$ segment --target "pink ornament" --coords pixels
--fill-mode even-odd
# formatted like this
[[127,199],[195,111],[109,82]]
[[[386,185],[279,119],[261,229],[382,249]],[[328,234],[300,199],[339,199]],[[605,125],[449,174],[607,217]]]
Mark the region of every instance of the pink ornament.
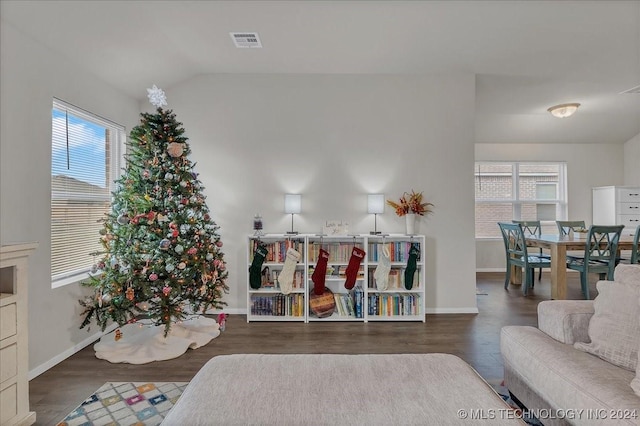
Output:
[[149,277],[149,280],[152,281],[156,281],[158,279],[158,275],[156,273],[152,273]]
[[168,296],[170,293],[171,292],[171,288],[168,286],[164,286],[162,290],[162,291],[164,295],[164,296]]
[[217,269],[218,265],[219,267],[220,261],[219,259],[215,259],[213,262],[215,268],[216,267]]
[[167,145],[167,152],[170,156],[175,158],[178,157],[182,156],[184,150],[183,145],[184,144],[173,142]]
[[223,245],[222,241],[217,241],[216,244],[217,247],[222,247]]
[[191,247],[188,251],[187,253],[191,255],[195,254],[197,253],[197,249],[195,247]]

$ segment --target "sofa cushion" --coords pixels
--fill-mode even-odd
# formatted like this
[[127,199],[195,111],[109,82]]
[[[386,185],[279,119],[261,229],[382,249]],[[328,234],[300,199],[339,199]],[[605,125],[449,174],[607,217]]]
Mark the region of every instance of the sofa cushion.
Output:
[[589,322],[594,313],[593,300],[546,300],[539,303],[537,308],[538,314],[538,328],[546,334],[562,343],[572,344],[576,342],[589,342],[588,330]]
[[616,365],[635,372],[638,361],[638,349],[640,345],[640,306],[638,302],[640,295],[640,283],[630,282],[600,281],[596,284],[598,291],[598,295],[594,300],[594,314],[590,320],[588,331],[591,343],[578,342],[574,344],[575,348],[598,356],[603,359]]
[[614,273],[614,280],[618,282],[634,283],[640,286],[640,264],[625,264],[621,263],[616,266]]

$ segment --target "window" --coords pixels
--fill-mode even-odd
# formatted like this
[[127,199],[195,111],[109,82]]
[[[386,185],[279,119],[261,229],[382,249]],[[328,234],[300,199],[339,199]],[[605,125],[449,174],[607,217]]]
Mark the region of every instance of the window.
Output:
[[55,288],[81,279],[95,261],[91,253],[102,250],[99,232],[102,227],[101,221],[109,210],[112,185],[120,170],[120,159],[124,150],[125,133],[123,127],[54,98],[52,113],[52,135],[51,204],[51,262],[52,286]]
[[557,233],[556,220],[565,220],[567,216],[566,179],[566,163],[534,163],[476,162],[475,167],[475,220],[476,238],[501,238],[500,231],[497,222],[509,222],[513,220],[541,220],[542,233]]

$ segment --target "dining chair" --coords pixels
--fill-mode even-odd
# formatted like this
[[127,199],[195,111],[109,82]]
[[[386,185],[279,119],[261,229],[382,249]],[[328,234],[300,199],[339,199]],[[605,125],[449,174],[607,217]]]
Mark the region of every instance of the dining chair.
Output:
[[589,299],[588,273],[598,273],[601,280],[606,279],[613,282],[616,259],[616,255],[620,236],[624,225],[614,225],[610,226],[596,225],[590,226],[587,234],[584,255],[582,258],[571,258],[567,259],[567,268],[580,272],[580,280],[583,295],[585,299]]
[[[512,223],[520,224],[524,232],[525,236],[540,236],[542,230],[540,221],[524,221],[512,220]],[[550,255],[543,253],[543,249],[541,247],[536,255],[537,256],[543,258],[550,259]],[[542,275],[542,268],[539,269],[538,279],[540,282]],[[533,281],[532,284],[533,287]]]
[[563,236],[565,235],[569,235],[570,231],[581,230],[586,229],[585,221],[555,221],[558,228],[559,235]]
[[630,259],[622,259],[622,263],[636,264],[640,264],[640,225],[636,227],[634,235],[631,252]]
[[[556,223],[558,230],[560,236],[569,236],[571,231],[582,230],[586,229],[585,221],[581,220],[579,221],[556,221]],[[567,252],[567,258],[577,259],[578,258],[582,258],[582,252],[572,251]]]
[[526,296],[530,287],[533,287],[534,275],[534,269],[539,268],[550,268],[551,264],[550,259],[528,254],[524,231],[522,225],[515,223],[506,223],[498,222],[500,228],[505,248],[506,260],[506,275],[504,287],[507,290],[511,279],[511,272],[512,266],[522,267],[525,278],[522,287],[523,294]]

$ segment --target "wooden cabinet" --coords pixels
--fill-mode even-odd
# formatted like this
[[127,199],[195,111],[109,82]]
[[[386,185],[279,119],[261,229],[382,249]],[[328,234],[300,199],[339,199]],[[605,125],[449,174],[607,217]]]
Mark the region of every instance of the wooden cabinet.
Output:
[[2,246],[0,250],[0,425],[30,425],[35,422],[36,414],[29,411],[28,372],[28,335],[27,290],[28,256],[37,247],[35,243]]
[[623,231],[623,235],[629,235],[633,236],[636,227],[640,226],[640,187],[622,186],[608,186],[606,187],[597,187],[592,189],[593,215],[593,224],[600,225],[625,225]]

